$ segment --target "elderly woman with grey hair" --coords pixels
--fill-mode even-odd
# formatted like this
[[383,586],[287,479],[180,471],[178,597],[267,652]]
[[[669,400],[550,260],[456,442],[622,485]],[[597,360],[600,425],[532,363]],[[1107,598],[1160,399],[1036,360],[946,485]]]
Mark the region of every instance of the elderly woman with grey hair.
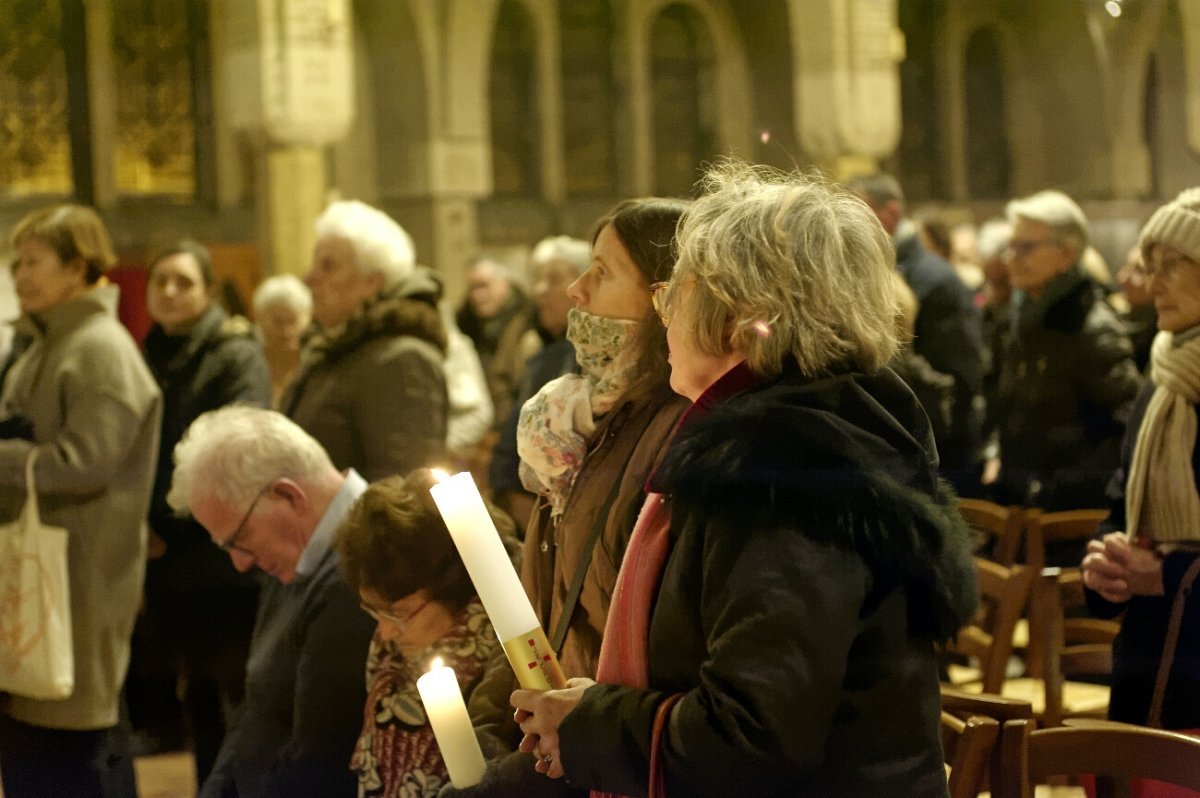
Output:
[[445,448],[448,398],[443,363],[447,337],[437,306],[442,287],[430,271],[416,265],[410,236],[389,216],[359,201],[334,202],[317,220],[313,262],[305,281],[312,293],[315,333],[306,339],[298,372],[285,394],[279,408],[325,446],[337,468],[355,467],[369,481],[410,471],[443,456]]
[[262,282],[254,292],[253,303],[255,318],[270,371],[272,384],[272,406],[277,407],[287,386],[299,365],[302,336],[312,319],[312,294],[296,275],[284,274],[271,277]]
[[892,250],[881,226],[865,203],[816,179],[735,164],[714,167],[677,233],[678,259],[669,284],[656,286],[656,306],[667,329],[673,390],[694,401],[651,484],[617,580],[595,681],[574,679],[566,690],[514,692],[512,701],[539,771],[592,790],[634,795],[945,795],[946,784],[938,733],[940,695],[934,644],[951,636],[974,609],[975,591],[965,532],[937,476],[928,421],[910,390],[885,366],[898,350]]

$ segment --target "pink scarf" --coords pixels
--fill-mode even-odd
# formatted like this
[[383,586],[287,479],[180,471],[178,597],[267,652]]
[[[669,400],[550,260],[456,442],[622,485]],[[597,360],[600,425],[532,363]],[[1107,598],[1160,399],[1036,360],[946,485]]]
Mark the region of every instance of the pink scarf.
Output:
[[[598,682],[644,688],[648,686],[648,641],[651,612],[669,550],[670,506],[662,494],[649,492],[637,520],[616,583],[599,656],[596,678]],[[591,798],[622,798],[616,794],[592,790]],[[657,753],[660,741],[653,739],[652,751]]]

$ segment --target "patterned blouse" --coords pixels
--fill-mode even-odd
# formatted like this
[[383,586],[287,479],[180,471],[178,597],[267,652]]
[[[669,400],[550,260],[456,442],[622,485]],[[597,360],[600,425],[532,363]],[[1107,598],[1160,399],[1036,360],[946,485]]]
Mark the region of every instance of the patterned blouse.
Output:
[[440,657],[445,665],[454,669],[464,696],[478,683],[493,650],[498,643],[491,624],[481,603],[475,598],[460,612],[453,630],[411,659],[405,658],[393,645],[382,640],[377,630],[369,649],[366,670],[368,694],[364,712],[364,725],[349,767],[358,774],[359,796],[366,798],[433,798],[450,780],[416,687],[416,680],[427,671],[433,657]]

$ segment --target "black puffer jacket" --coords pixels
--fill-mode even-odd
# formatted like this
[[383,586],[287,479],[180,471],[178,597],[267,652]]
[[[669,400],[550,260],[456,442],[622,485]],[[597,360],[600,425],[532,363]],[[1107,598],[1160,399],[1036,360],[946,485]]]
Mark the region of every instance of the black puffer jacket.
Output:
[[1004,345],[999,365],[997,418],[1002,464],[1000,501],[1041,506],[1045,509],[1071,509],[1106,506],[1104,488],[1118,461],[1119,445],[1132,403],[1141,383],[1126,330],[1104,299],[1104,292],[1076,266],[1050,283],[1036,302],[1022,295],[1015,302],[1016,320]]
[[[653,485],[671,497],[670,545],[649,631],[649,690],[597,684],[560,726],[560,750],[567,777],[575,784],[638,796],[647,790],[651,728],[657,707],[670,694],[681,693],[661,745],[669,794],[695,796],[946,795],[946,784],[938,733],[940,699],[934,642],[951,636],[976,606],[976,592],[965,530],[932,467],[928,422],[909,389],[887,369],[874,376],[845,375],[813,380],[794,373],[718,404],[707,416],[687,418]],[[736,379],[737,368],[713,388]]]

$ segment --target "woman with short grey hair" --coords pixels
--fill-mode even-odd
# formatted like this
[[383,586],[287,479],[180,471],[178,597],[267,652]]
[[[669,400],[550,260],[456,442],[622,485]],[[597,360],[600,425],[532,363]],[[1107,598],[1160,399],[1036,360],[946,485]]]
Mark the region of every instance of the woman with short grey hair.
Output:
[[817,179],[731,163],[712,169],[677,234],[678,260],[669,286],[656,286],[656,308],[667,329],[673,389],[693,401],[657,471],[633,533],[614,590],[595,681],[575,678],[565,690],[514,692],[512,702],[539,771],[582,788],[631,795],[646,794],[653,784],[670,795],[721,796],[754,792],[755,796],[945,794],[946,786],[938,728],[940,698],[935,649],[971,615],[976,596],[966,535],[952,496],[939,484],[928,421],[910,390],[885,365],[898,349],[892,255],[888,237],[867,205]]
[[253,302],[256,325],[260,334],[272,381],[272,407],[278,406],[284,390],[298,367],[302,336],[312,319],[312,294],[296,275],[285,274],[270,277],[261,283],[254,293]]
[[315,327],[305,342],[297,372],[280,400],[280,409],[323,444],[338,469],[354,468],[371,481],[431,464],[445,456],[448,398],[444,367],[447,337],[437,304],[441,296],[441,283],[431,271],[415,264],[411,239],[403,228],[383,212],[359,201],[333,203],[315,222],[317,241],[305,283],[312,293]]

